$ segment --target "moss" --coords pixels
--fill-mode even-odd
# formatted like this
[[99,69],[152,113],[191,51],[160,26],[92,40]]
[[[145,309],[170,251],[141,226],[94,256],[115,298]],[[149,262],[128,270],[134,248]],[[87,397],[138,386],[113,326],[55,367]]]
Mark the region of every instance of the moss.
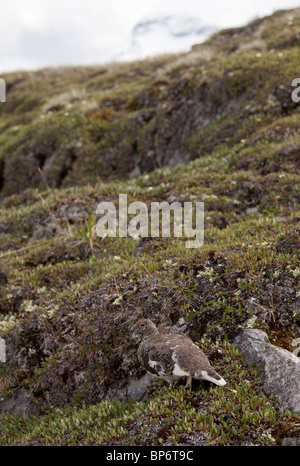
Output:
[[[168,445],[201,443],[223,445],[247,444],[268,445],[280,444],[281,433],[293,428],[295,420],[291,414],[282,412],[276,401],[261,394],[262,383],[254,372],[245,368],[241,359],[229,342],[243,326],[265,329],[273,342],[291,351],[291,341],[299,335],[299,170],[297,165],[299,150],[299,109],[290,103],[289,87],[298,59],[296,47],[287,44],[280,58],[271,48],[283,47],[283,34],[276,37],[288,13],[283,12],[240,29],[221,33],[206,43],[212,54],[201,59],[201,51],[125,64],[116,64],[105,67],[72,67],[8,74],[5,78],[10,87],[11,112],[1,110],[0,121],[1,131],[0,280],[0,335],[5,338],[12,352],[12,361],[0,374],[1,392],[11,394],[23,389],[30,390],[42,412],[37,417],[21,419],[11,415],[0,415],[0,431],[3,444],[122,444]],[[136,345],[130,338],[130,326],[141,316],[151,317],[163,325],[176,325],[181,317],[186,321],[188,334],[202,344],[230,384],[220,399],[220,388],[195,385],[192,394],[181,388],[169,391],[157,383],[150,389],[144,401],[98,401],[112,395],[113,387],[122,391],[129,377],[138,378],[142,373],[136,358]],[[151,202],[175,199],[180,202],[200,200],[205,202],[205,239],[202,249],[188,250],[185,246],[186,238],[100,238],[95,235],[96,207],[100,201],[111,200],[117,206],[119,193],[127,193],[129,203],[135,201]],[[165,166],[169,160],[146,162],[152,152],[165,155],[177,149],[186,154],[183,165]],[[142,176],[127,177],[137,165],[141,167]],[[264,42],[253,44],[255,33]],[[284,32],[289,44],[294,33]],[[190,128],[181,140],[182,128]],[[202,119],[197,119],[200,101]],[[34,93],[39,85],[39,99]]]
[[208,350],[217,354],[215,361],[219,371],[223,370],[224,374],[230,381],[229,386],[222,390],[224,395],[220,398],[220,388],[204,383],[191,391],[187,391],[183,386],[173,389],[159,388],[149,393],[144,401],[104,401],[93,406],[68,407],[40,417],[30,417],[20,418],[9,415],[0,415],[1,445],[109,445],[113,444],[132,445],[189,445],[192,437],[197,435],[202,436],[202,444],[219,445],[276,445],[280,441],[281,433],[296,426],[297,416],[285,411],[278,411],[277,403],[274,398],[260,396],[260,379],[253,369],[245,369],[238,352],[227,341],[222,345],[216,344]]

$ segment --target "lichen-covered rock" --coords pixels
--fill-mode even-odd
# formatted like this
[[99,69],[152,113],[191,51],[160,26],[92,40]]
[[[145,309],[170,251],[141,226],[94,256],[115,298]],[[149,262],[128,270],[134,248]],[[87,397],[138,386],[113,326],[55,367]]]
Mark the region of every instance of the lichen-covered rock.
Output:
[[16,391],[13,396],[9,397],[0,397],[0,413],[10,413],[19,416],[23,417],[26,415],[33,415],[38,414],[39,410],[38,406],[33,403],[33,397],[32,393],[28,390],[22,388],[22,389]]
[[146,392],[147,387],[153,382],[153,378],[150,374],[146,373],[140,378],[136,380],[132,380],[129,384],[127,388],[127,397],[130,399],[134,399],[141,400],[145,394]]
[[235,339],[235,345],[240,351],[245,360],[249,366],[254,365],[259,367],[264,383],[264,390],[267,395],[271,394],[277,397],[283,408],[291,410],[293,412],[300,412],[300,359],[292,353],[284,349],[271,344],[267,335],[264,331],[256,329],[244,329]]

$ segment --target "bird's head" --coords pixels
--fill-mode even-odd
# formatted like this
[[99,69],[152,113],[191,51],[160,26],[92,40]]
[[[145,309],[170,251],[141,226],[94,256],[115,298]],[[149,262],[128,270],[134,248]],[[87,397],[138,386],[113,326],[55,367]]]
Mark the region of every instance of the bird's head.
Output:
[[133,327],[132,330],[132,334],[133,338],[139,338],[137,337],[143,338],[150,335],[158,333],[158,330],[155,324],[149,319],[139,320]]

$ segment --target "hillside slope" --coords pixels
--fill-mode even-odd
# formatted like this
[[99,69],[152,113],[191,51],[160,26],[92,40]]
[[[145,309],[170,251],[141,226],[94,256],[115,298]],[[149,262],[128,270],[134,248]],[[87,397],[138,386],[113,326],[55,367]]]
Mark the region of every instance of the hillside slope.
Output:
[[[296,76],[299,45],[299,9],[292,12],[281,12],[262,20],[258,20],[241,29],[226,30],[215,35],[206,43],[194,47],[191,53],[126,64],[114,64],[102,67],[44,69],[37,72],[14,73],[3,76],[7,84],[7,103],[0,106],[1,125],[0,154],[1,197],[21,192],[30,187],[45,187],[37,169],[41,169],[51,188],[81,184],[148,172],[158,167],[185,162],[211,153],[224,143],[228,149],[255,134],[261,141],[264,133],[273,129],[272,124],[282,117],[297,112],[297,105],[291,99],[291,81]],[[275,131],[275,141],[280,137]]]
[[[279,12],[238,29],[221,31],[186,54],[102,67],[48,69],[30,73],[13,73],[3,76],[7,83],[7,102],[0,105],[0,335],[7,343],[7,363],[0,363],[0,444],[125,444],[129,445],[234,444],[274,445],[299,427],[297,415],[283,410],[274,398],[263,393],[263,383],[257,371],[248,368],[232,343],[241,328],[252,327],[265,330],[273,343],[292,352],[292,341],[300,336],[299,233],[300,105],[291,100],[291,83],[299,69],[300,9]],[[130,328],[141,317],[151,317],[158,325],[186,333],[198,342],[228,383],[220,398],[220,387],[194,383],[192,393],[181,387],[170,390],[155,382],[140,401],[132,401],[141,388],[138,381],[144,374],[136,359],[137,343],[131,339]],[[156,239],[100,238],[95,235],[96,205],[102,200],[118,201],[119,193],[127,193],[129,201],[205,201],[205,242],[200,249],[186,249],[185,239],[163,238]]]

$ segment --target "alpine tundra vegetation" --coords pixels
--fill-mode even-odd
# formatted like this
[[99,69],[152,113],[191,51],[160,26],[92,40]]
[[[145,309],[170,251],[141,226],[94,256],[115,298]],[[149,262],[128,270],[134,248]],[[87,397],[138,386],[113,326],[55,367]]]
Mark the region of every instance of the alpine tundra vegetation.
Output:
[[[300,424],[298,407],[286,409],[266,378],[266,359],[249,363],[234,343],[238,335],[252,328],[263,332],[269,344],[281,349],[280,357],[297,350],[295,343],[300,336],[299,232],[300,104],[292,99],[293,81],[299,77],[300,8],[257,19],[244,27],[219,31],[187,53],[162,56],[142,61],[101,66],[48,68],[32,72],[16,72],[3,75],[6,85],[6,102],[0,103],[0,332],[1,344],[0,381],[0,445],[278,445],[299,443]],[[96,233],[98,203],[108,201],[117,204],[120,193],[127,194],[128,202],[204,202],[204,241],[201,248],[185,248],[186,238],[99,237]],[[204,353],[216,371],[227,383],[221,387],[207,381],[193,380],[192,390],[181,384],[171,388],[162,380],[152,380],[137,359],[138,343],[131,336],[132,325],[149,318],[158,328],[190,338]],[[299,364],[294,352],[293,365]],[[282,362],[278,370],[286,370]]]

